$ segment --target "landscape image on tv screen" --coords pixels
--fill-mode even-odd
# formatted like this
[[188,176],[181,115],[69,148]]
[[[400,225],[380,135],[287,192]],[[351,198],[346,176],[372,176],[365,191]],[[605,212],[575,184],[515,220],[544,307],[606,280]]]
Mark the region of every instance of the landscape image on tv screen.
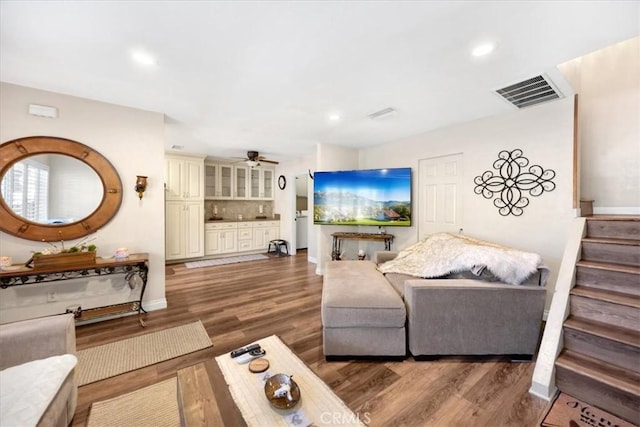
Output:
[[315,172],[314,177],[314,224],[335,225],[390,226],[411,226],[411,168],[392,168],[390,169],[379,169],[327,172]]

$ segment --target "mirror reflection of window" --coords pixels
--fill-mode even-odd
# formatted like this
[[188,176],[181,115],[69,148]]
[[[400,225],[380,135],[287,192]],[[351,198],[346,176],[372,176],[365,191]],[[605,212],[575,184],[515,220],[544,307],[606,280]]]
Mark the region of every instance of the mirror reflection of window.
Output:
[[47,221],[48,217],[49,181],[49,165],[30,159],[25,159],[15,164],[5,175],[2,180],[1,187],[2,196],[9,207],[17,214],[29,220],[36,222],[43,223]]
[[64,155],[53,154],[31,156],[14,164],[2,178],[1,187],[1,194],[6,204],[16,214],[35,223],[54,225],[69,224],[80,220],[91,214],[101,203],[103,196],[103,189],[101,180],[95,171],[85,163],[72,157]]

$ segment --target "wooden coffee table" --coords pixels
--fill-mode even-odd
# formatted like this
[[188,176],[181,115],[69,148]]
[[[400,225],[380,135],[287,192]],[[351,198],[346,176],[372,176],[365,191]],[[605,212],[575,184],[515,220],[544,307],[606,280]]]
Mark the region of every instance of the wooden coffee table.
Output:
[[[364,426],[357,414],[351,411],[337,395],[302,361],[275,335],[256,341],[267,353],[265,357],[270,363],[269,369],[263,373],[253,373],[249,371],[248,364],[238,364],[226,353],[216,358],[178,371],[178,390],[182,424],[190,427],[197,426],[286,426],[291,425],[292,420],[303,421],[302,427],[328,425],[335,425],[338,418],[342,426]],[[288,410],[280,410],[272,407],[266,398],[264,392],[264,381],[267,376],[277,373],[290,374],[301,389],[301,400],[295,407]]]
[[[216,361],[223,375],[232,397],[247,425],[251,427],[300,425],[305,426],[311,425],[318,426],[325,425],[364,426],[357,414],[350,410],[340,398],[301,360],[276,335],[256,341],[266,352],[266,358],[271,365],[265,373],[251,373],[247,364],[239,364],[227,354],[216,357]],[[264,394],[264,384],[267,378],[278,373],[291,375],[300,388],[301,394],[300,402],[294,408],[283,410],[274,408]]]

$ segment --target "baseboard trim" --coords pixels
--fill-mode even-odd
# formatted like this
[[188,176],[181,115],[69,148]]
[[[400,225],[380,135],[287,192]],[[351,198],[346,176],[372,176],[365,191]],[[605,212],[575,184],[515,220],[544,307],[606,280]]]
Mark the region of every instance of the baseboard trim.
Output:
[[168,306],[166,298],[160,298],[162,299],[152,300],[154,301],[143,302],[142,306],[145,311],[153,311],[162,309],[166,309]]
[[593,206],[593,214],[596,215],[640,215],[640,207],[605,207]]

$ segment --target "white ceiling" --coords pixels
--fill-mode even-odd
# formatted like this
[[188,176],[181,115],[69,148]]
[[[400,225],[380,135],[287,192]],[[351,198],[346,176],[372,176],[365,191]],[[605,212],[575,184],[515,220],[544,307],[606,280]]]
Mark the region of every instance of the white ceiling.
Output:
[[[375,145],[456,123],[505,112],[513,108],[493,94],[493,90],[545,72],[554,72],[555,65],[639,34],[640,1],[283,1],[101,1],[0,1],[0,77],[3,81],[167,114],[167,146],[182,145],[185,151],[226,157],[244,155],[250,148],[279,161],[313,153],[318,142],[357,147]],[[143,49],[155,56],[157,65],[144,68],[130,59],[132,49]],[[496,41],[497,49],[489,56],[474,59],[469,53],[477,42]],[[390,106],[399,113],[375,122],[366,115]],[[338,123],[327,120],[330,113],[341,113]]]

